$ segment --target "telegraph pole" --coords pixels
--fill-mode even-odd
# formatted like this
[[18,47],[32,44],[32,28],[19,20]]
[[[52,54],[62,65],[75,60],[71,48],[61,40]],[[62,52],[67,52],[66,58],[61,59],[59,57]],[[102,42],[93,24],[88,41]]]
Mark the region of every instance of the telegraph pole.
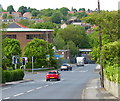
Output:
[[[104,72],[102,64],[102,59],[101,55],[102,47],[102,37],[100,31],[100,25],[98,31],[99,29],[98,37],[99,35],[99,43],[100,55],[100,65],[101,69],[100,74],[101,86],[103,89],[104,87]],[[100,1],[98,0],[98,12],[100,15]]]

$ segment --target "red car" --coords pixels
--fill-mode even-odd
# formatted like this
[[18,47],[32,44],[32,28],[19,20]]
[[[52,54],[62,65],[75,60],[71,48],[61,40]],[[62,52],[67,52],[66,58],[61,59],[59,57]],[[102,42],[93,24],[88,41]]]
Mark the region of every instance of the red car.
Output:
[[60,73],[57,71],[49,71],[46,76],[46,81],[50,81],[52,79],[57,79],[55,80],[60,81]]

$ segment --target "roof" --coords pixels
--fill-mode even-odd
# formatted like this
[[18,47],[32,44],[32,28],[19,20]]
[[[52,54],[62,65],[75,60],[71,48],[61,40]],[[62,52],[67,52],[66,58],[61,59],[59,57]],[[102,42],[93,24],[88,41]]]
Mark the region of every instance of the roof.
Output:
[[8,24],[8,28],[27,28],[27,27],[15,22],[9,25]]
[[6,28],[8,29],[3,29],[3,31],[12,32],[35,32],[48,31],[55,31],[51,29],[38,29],[26,28]]

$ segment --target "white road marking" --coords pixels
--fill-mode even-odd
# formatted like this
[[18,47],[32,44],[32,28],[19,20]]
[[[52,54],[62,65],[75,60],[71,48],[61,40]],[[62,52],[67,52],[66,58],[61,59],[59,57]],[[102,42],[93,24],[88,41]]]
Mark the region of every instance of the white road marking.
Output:
[[26,92],[31,92],[35,90],[33,89],[30,90]]
[[15,96],[19,96],[25,93],[20,93],[13,96],[17,97]]
[[96,86],[94,87],[88,87],[85,89],[90,89],[99,88]]
[[8,88],[3,88],[2,90],[10,89],[12,87],[6,87]]
[[49,86],[47,85],[43,86],[45,87]]
[[5,97],[7,98],[3,98],[6,99],[10,99],[10,97]]
[[35,88],[37,89],[41,89],[43,87],[37,87],[39,88]]
[[82,70],[78,72],[87,72],[89,70],[84,70],[86,71]]

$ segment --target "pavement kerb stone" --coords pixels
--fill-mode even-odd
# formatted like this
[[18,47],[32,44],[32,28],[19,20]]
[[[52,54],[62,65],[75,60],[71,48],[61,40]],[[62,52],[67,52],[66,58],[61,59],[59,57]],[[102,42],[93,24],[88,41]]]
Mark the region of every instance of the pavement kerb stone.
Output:
[[11,85],[21,83],[32,81],[34,80],[32,79],[22,79],[24,80],[10,82],[6,82],[5,84],[0,84],[0,87],[7,86],[7,85]]

